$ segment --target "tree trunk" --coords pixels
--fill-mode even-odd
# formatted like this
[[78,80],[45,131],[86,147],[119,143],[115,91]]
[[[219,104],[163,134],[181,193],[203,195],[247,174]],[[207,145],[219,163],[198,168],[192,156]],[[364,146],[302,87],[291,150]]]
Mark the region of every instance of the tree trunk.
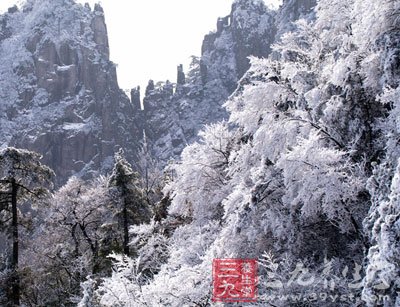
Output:
[[[72,274],[71,284],[73,291],[72,289],[73,294],[79,294],[80,288],[81,279],[81,275],[79,270],[75,270]],[[77,234],[77,230],[78,224],[74,224],[71,229],[71,232],[74,243],[74,256],[77,260],[80,254],[79,248],[80,246],[80,242],[79,238]]]
[[123,216],[123,237],[124,235],[123,242],[124,254],[128,256],[130,255],[129,246],[129,231],[128,218],[127,205],[125,200],[124,199]]
[[12,272],[11,285],[12,290],[11,297],[13,305],[18,306],[20,305],[20,280],[18,270],[19,246],[18,220],[17,199],[18,186],[14,178],[11,181],[11,194],[12,216],[12,231],[13,249],[11,265]]

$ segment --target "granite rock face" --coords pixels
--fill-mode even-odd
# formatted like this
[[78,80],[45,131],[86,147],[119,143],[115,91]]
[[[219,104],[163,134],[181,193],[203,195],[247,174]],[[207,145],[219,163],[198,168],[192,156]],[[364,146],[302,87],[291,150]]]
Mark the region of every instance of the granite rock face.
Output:
[[277,13],[276,20],[277,32],[276,37],[277,41],[284,33],[294,30],[293,20],[294,21],[305,18],[306,19],[314,19],[315,17],[313,10],[317,3],[317,0],[283,0],[283,4],[280,9]]
[[276,29],[275,20],[275,13],[267,8],[262,1],[255,1],[241,0],[233,3],[232,7],[231,18],[232,22],[231,29],[234,42],[234,51],[237,70],[237,77],[241,78],[250,66],[248,58],[250,56],[260,57],[260,58],[268,56],[271,52],[271,46],[275,40]]
[[181,64],[177,68],[176,83],[150,81],[145,91],[142,110],[140,88],[132,88],[130,100],[118,86],[115,66],[109,59],[110,52],[103,8],[96,4],[92,11],[89,5],[83,6],[72,0],[28,0],[20,10],[14,7],[0,17],[0,147],[15,146],[34,150],[43,154],[45,162],[56,171],[58,184],[64,183],[71,175],[89,177],[105,172],[111,168],[114,153],[118,147],[124,148],[129,161],[135,163],[141,145],[146,143],[151,154],[165,163],[172,158],[177,158],[185,146],[197,139],[197,134],[204,125],[226,119],[228,115],[223,107],[224,103],[237,87],[238,82],[249,68],[249,56],[266,57],[271,53],[271,45],[285,32],[291,30],[290,22],[303,17],[312,18],[311,8],[315,5],[315,0],[285,0],[280,9],[275,11],[268,8],[262,0],[234,0],[230,15],[217,19],[217,29],[204,37],[201,58],[194,57],[186,74]]
[[272,52],[271,46],[280,38],[282,34],[293,29],[292,22],[302,18],[313,18],[312,10],[317,0],[285,0],[282,6],[277,10],[269,9],[262,0],[235,0],[232,5],[231,13],[227,16],[217,20],[217,30],[205,36],[202,45],[202,53],[200,58],[194,57],[187,76],[183,77],[183,71],[182,66],[178,66],[177,84],[159,82],[157,87],[151,86],[146,89],[144,109],[146,124],[145,128],[148,144],[153,155],[163,161],[173,158],[177,158],[185,145],[196,140],[198,131],[205,125],[225,119],[228,115],[223,107],[224,103],[237,87],[238,83],[250,66],[249,56],[266,57]]
[[100,171],[105,171],[110,168],[114,152],[117,147],[124,147],[129,158],[133,159],[140,129],[135,123],[138,110],[118,86],[115,66],[109,59],[109,48],[107,30],[101,5],[96,5],[92,11],[88,5],[82,6],[70,0],[38,0],[27,2],[21,11],[9,12],[0,17],[1,32],[0,39],[1,46],[0,81],[0,111],[0,146],[10,145],[34,150],[43,154],[45,162],[55,170],[58,183],[62,183],[71,175],[91,176]]

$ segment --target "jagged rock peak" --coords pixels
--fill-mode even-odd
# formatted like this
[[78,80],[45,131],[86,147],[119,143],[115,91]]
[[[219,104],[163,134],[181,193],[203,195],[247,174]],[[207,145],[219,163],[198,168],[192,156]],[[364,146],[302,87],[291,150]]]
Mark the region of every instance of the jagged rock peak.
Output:
[[105,21],[105,18],[103,8],[99,5],[101,4],[95,4],[94,10],[95,16],[92,20],[91,25],[92,28],[94,33],[94,40],[95,42],[98,46],[98,50],[102,52],[104,54],[109,58],[109,46],[107,28]]
[[[250,67],[248,56],[266,57],[271,51],[271,46],[275,39],[276,30],[275,21],[276,11],[271,10],[260,0],[236,0],[232,5],[231,14],[217,20],[217,32],[206,35],[203,42],[202,47],[201,72],[203,83],[206,83],[212,80],[219,79],[224,83],[224,87],[231,93],[236,87],[236,83]],[[226,63],[222,65],[219,63]]]
[[[182,68],[178,65],[178,74],[176,91],[172,96],[163,87],[155,86],[153,81],[147,91],[144,100],[144,112],[146,116],[146,133],[152,153],[157,157],[165,161],[172,157],[174,153],[179,153],[185,143],[196,140],[198,132],[204,125],[225,119],[228,115],[222,105],[238,86],[238,82],[243,76],[250,66],[249,57],[254,56],[262,58],[270,55],[272,51],[271,47],[282,34],[288,31],[287,25],[311,11],[314,0],[289,0],[277,10],[271,9],[263,0],[235,0],[232,5],[230,14],[217,20],[217,29],[204,37],[200,58],[194,58],[189,70],[185,77],[185,83],[181,84],[184,76]],[[279,20],[285,19],[284,24]]]
[[183,65],[181,64],[177,66],[177,84],[180,85],[185,84],[186,80],[185,74],[183,69]]
[[36,9],[41,6],[47,6],[47,8],[51,8],[63,6],[66,7],[70,7],[74,5],[79,5],[73,0],[26,0],[26,1],[23,5],[23,10],[25,11],[29,11],[35,9]]
[[221,33],[225,28],[230,26],[230,24],[231,16],[229,15],[225,17],[219,17],[217,21],[217,33]]
[[19,11],[18,7],[15,5],[11,7],[9,7],[7,12],[10,14],[12,14]]
[[94,7],[94,11],[97,12],[105,13],[104,12],[104,11],[101,5],[102,4],[96,3]]
[[295,29],[293,22],[299,19],[303,18],[310,19],[314,19],[315,15],[312,9],[316,6],[317,0],[284,0],[281,6],[276,19],[277,23],[277,27],[278,31],[276,35],[276,40],[280,39],[284,33],[291,31]]
[[132,89],[131,90],[131,102],[134,107],[135,110],[140,110],[141,106],[140,90],[140,86],[138,86]]
[[148,96],[153,90],[154,92],[155,87],[154,82],[153,80],[149,80],[148,83],[147,87],[146,85],[145,96]]
[[45,36],[56,44],[62,41],[70,40],[77,44],[84,45],[89,48],[93,47],[93,35],[95,43],[100,46],[99,51],[108,57],[109,53],[107,30],[104,18],[103,10],[100,6],[96,6],[94,12],[92,12],[89,5],[82,6],[73,0],[28,0],[22,7],[22,11],[20,18],[22,22],[15,25],[15,31],[26,37],[32,36],[34,41],[39,35],[42,40]]
[[21,10],[12,14],[7,13],[0,16],[0,55],[2,59],[0,67],[0,147],[13,146],[25,148],[42,153],[46,164],[55,169],[59,183],[64,182],[69,176],[94,174],[109,168],[116,147],[124,148],[130,161],[134,155],[133,150],[141,130],[134,123],[135,112],[140,112],[140,107],[135,109],[118,85],[115,66],[109,59],[109,50],[107,30],[102,7],[97,4],[92,12],[89,5],[84,6],[72,0],[28,0]]
[[153,95],[161,95],[167,97],[172,96],[173,94],[174,84],[167,80],[164,82],[160,81],[156,83],[155,84],[153,80],[149,80],[145,93],[145,99]]

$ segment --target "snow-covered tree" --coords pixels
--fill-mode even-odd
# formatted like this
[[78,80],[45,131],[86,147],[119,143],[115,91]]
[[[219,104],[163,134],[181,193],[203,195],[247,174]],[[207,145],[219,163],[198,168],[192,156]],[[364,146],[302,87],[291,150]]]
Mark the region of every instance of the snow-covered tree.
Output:
[[139,175],[139,183],[140,189],[144,192],[144,196],[148,204],[153,208],[157,202],[161,200],[162,196],[162,190],[164,183],[165,175],[163,171],[161,164],[157,159],[153,157],[149,151],[148,145],[146,141],[142,142],[142,147],[138,154],[138,160],[135,164],[135,167],[138,171]]
[[[101,284],[103,291],[96,291],[97,299],[105,304],[128,305],[132,298],[138,306],[155,305],[183,306],[210,304],[211,265],[214,258],[258,258],[266,252],[283,256],[281,275],[290,277],[289,270],[301,260],[318,276],[312,290],[321,291],[325,276],[320,272],[329,272],[328,259],[336,266],[331,276],[337,286],[331,293],[356,295],[358,302],[364,285],[363,298],[371,306],[377,305],[391,306],[399,304],[396,291],[399,282],[397,206],[399,173],[399,80],[398,75],[399,43],[398,25],[400,18],[398,1],[386,0],[379,4],[361,0],[338,1],[319,0],[315,12],[315,19],[301,20],[293,25],[293,31],[282,36],[273,49],[273,56],[267,59],[252,58],[250,68],[240,82],[238,88],[225,104],[230,116],[229,120],[206,126],[199,135],[199,141],[186,147],[178,162],[166,169],[173,175],[163,191],[170,202],[167,216],[150,225],[135,226],[132,230],[138,235],[132,240],[146,256],[158,242],[155,229],[159,226],[168,229],[168,255],[157,269],[157,273],[138,283],[138,272],[129,274],[138,263],[118,260],[120,270]],[[260,1],[235,1],[237,5],[263,6]],[[353,277],[358,283],[352,284],[347,273],[352,265],[355,269]],[[377,303],[373,296],[390,295],[388,300]],[[361,263],[366,265],[367,275],[362,283]],[[286,287],[280,294],[300,290],[295,287]],[[355,306],[359,303],[345,302],[343,306]],[[270,274],[268,267],[260,274]],[[238,27],[246,19],[238,19]],[[247,16],[244,8],[239,14]],[[261,276],[261,280],[268,280],[268,276]],[[311,291],[302,289],[303,295]]]
[[[109,179],[110,194],[113,202],[111,206],[117,225],[115,230],[118,234],[121,250],[126,255],[130,256],[129,235],[129,227],[132,225],[142,224],[150,221],[151,214],[151,210],[139,186],[139,175],[133,171],[131,166],[127,161],[121,148],[115,155],[115,162],[114,167]],[[132,251],[132,255],[136,254]]]
[[26,203],[35,201],[42,198],[48,193],[47,188],[51,186],[51,181],[54,174],[52,170],[46,166],[41,164],[41,155],[30,151],[9,147],[0,151],[0,228],[7,230],[7,236],[12,240],[12,253],[10,263],[10,276],[5,285],[0,285],[9,287],[9,301],[14,305],[19,306],[21,293],[20,284],[20,270],[19,266],[20,254],[20,243],[21,239],[19,231],[20,225],[30,217],[26,214],[27,208],[22,211],[22,206]]
[[[377,306],[377,304],[387,307],[392,306],[398,306],[400,303],[400,298],[397,291],[400,286],[400,268],[399,264],[400,258],[400,171],[400,160],[399,160],[395,174],[391,184],[390,191],[387,199],[381,201],[376,208],[372,212],[375,216],[371,235],[372,239],[372,244],[368,254],[368,263],[363,294],[363,298],[367,303],[368,306]],[[371,186],[373,181],[383,180],[376,172],[373,179],[371,177]],[[386,297],[385,301],[377,303],[377,297],[380,295]]]
[[23,258],[24,265],[29,268],[31,277],[30,284],[26,283],[26,300],[30,300],[32,304],[45,305],[60,305],[73,303],[80,294],[80,283],[85,281],[87,276],[103,276],[108,274],[110,270],[110,262],[107,258],[109,247],[104,245],[104,239],[105,233],[102,227],[111,216],[107,210],[107,206],[110,202],[106,178],[100,178],[89,182],[73,177],[64,186],[59,189],[49,201],[48,210],[41,214],[42,224],[33,237],[33,244]]
[[[109,256],[115,261],[115,268],[113,271],[111,278],[106,278],[102,284],[98,288],[95,292],[89,293],[84,297],[78,305],[79,307],[98,306],[110,307],[117,306],[124,306],[128,307],[141,306],[147,306],[147,303],[140,294],[142,290],[140,281],[141,273],[139,269],[140,258],[132,259],[125,255],[116,255],[114,254]],[[86,282],[86,288],[90,286],[91,281]]]

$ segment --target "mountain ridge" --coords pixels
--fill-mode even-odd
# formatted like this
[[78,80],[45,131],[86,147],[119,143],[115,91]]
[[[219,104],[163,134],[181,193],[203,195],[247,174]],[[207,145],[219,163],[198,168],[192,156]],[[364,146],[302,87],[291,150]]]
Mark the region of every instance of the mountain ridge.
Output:
[[283,10],[290,11],[288,19],[302,15],[296,11],[310,12],[310,0],[304,5],[291,1],[285,2],[278,11],[269,10],[262,1],[234,1],[230,15],[217,19],[217,30],[206,35],[202,44],[202,54],[200,58],[194,57],[189,71],[185,74],[182,66],[178,66],[177,83],[149,81],[143,100],[143,111],[140,106],[140,88],[132,89],[130,99],[119,89],[115,64],[110,61],[108,37],[103,8],[96,3],[92,11],[89,5],[81,5],[72,0],[30,0],[19,10],[16,6],[1,16],[1,53],[3,60],[0,66],[0,107],[2,111],[0,140],[1,146],[16,146],[40,152],[44,157],[44,161],[56,171],[59,183],[65,182],[72,174],[87,178],[109,171],[114,152],[121,147],[125,149],[129,161],[136,165],[141,147],[146,146],[154,159],[160,160],[164,166],[170,159],[178,159],[184,147],[197,139],[197,133],[204,125],[228,118],[223,103],[236,88],[236,84],[250,66],[248,56],[267,57],[278,31],[276,19]]

